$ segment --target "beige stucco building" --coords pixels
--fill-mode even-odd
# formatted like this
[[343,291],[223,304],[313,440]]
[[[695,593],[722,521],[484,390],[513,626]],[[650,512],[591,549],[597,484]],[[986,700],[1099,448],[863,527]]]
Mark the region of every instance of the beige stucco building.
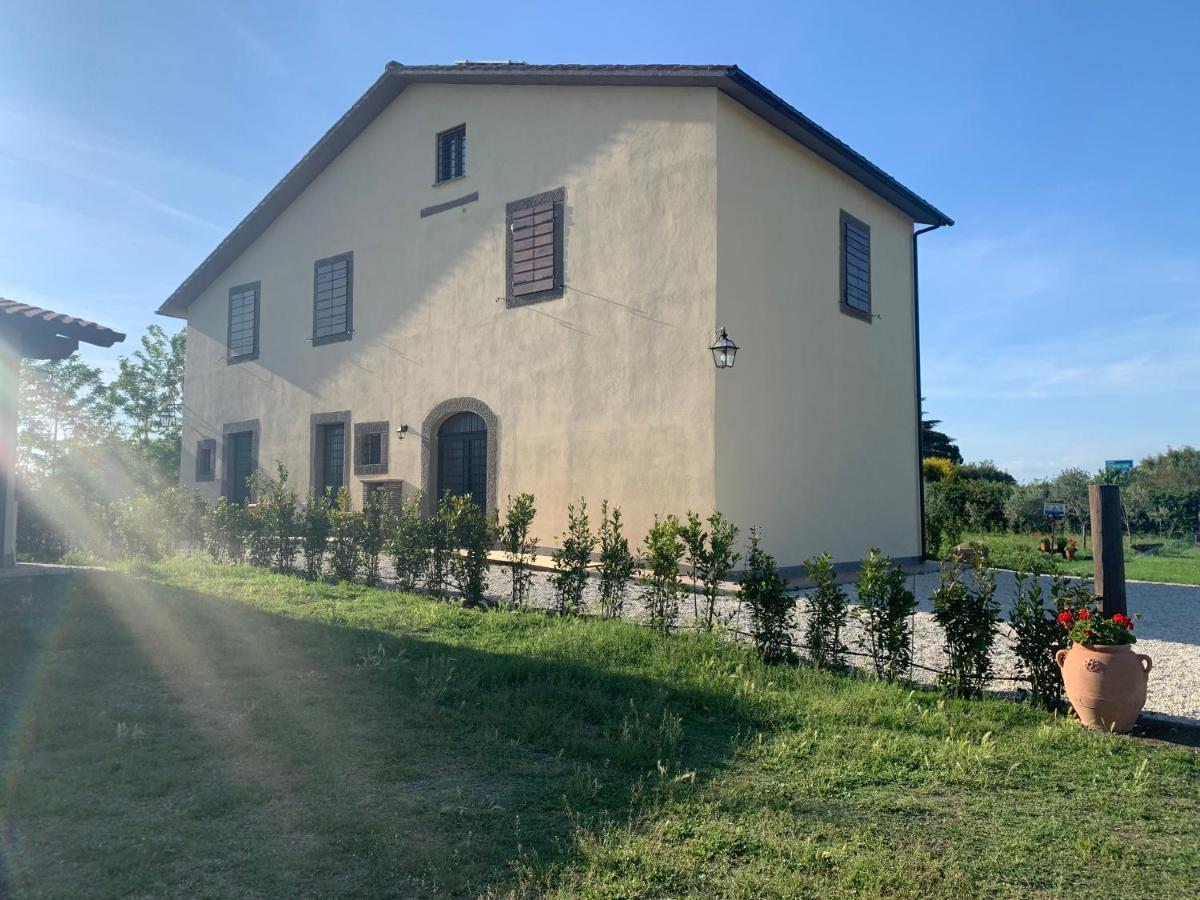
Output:
[[[761,525],[767,546],[787,566],[826,549],[839,560],[856,560],[872,545],[901,559],[921,553],[914,226],[951,224],[949,219],[734,67],[619,67],[500,64],[412,67],[393,65],[165,303],[159,312],[188,319],[182,484],[240,497],[246,472],[283,463],[300,491],[344,483],[358,501],[366,489],[472,492],[492,509],[518,491],[536,495],[540,543],[554,544],[572,498],[618,503],[636,540],[657,514],[720,510],[744,528]],[[741,347],[734,368],[717,369],[708,347],[721,324]]]

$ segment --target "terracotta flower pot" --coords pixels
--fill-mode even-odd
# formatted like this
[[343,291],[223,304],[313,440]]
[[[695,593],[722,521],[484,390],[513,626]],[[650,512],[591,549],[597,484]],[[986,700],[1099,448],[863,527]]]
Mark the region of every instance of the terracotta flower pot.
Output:
[[1073,644],[1069,650],[1058,650],[1056,661],[1061,670],[1067,695],[1082,724],[1094,730],[1126,732],[1131,730],[1145,703],[1148,675],[1152,667],[1151,657],[1134,653],[1130,645],[1093,645]]
[[1068,560],[1072,560],[1075,558],[1076,552],[1074,549],[1069,548],[1065,551],[1065,555]]
[[1051,547],[1051,543],[1048,541],[1043,541],[1039,543],[1039,550],[1042,552],[1050,552]]

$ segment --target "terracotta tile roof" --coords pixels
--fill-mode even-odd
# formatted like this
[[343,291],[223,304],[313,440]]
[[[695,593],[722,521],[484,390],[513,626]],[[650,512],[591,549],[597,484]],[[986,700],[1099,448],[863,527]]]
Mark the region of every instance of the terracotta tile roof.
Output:
[[41,327],[48,332],[103,347],[109,347],[125,339],[126,335],[102,325],[75,317],[11,300],[0,298],[0,327],[13,323],[18,323],[33,328]]

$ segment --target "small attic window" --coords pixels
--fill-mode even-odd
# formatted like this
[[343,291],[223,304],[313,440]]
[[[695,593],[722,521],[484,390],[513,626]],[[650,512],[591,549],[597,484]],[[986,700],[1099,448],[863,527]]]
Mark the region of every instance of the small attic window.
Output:
[[437,135],[437,184],[465,176],[465,124],[453,128]]

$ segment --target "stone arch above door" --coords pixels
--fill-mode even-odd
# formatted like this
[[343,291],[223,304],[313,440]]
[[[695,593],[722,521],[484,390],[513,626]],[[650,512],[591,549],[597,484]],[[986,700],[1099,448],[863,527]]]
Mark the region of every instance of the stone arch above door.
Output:
[[438,456],[437,438],[440,427],[447,419],[461,412],[472,412],[482,417],[487,429],[486,446],[487,460],[485,505],[489,514],[497,511],[497,491],[499,456],[498,450],[500,429],[498,418],[488,405],[474,398],[461,397],[444,401],[436,405],[424,418],[421,430],[421,487],[423,494],[422,507],[426,514],[432,513],[437,503],[436,491],[437,479],[436,467]]

